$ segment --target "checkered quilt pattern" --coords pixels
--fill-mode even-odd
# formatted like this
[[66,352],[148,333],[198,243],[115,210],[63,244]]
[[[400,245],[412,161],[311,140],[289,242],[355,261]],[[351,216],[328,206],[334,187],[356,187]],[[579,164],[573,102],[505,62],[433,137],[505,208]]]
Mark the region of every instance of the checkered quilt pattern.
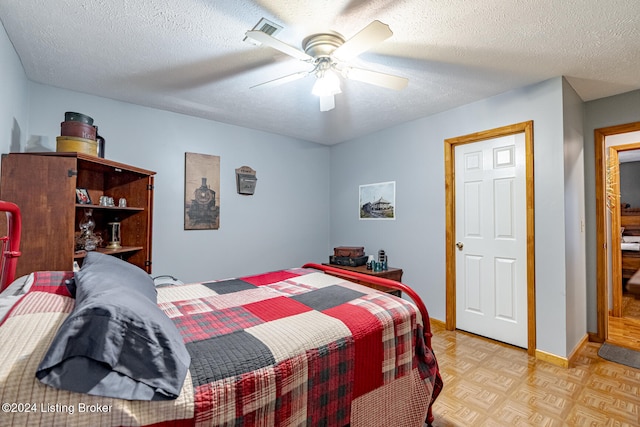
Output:
[[442,386],[435,357],[424,341],[422,320],[413,303],[310,269],[291,269],[243,278],[158,288],[158,304],[173,321],[183,336],[192,361],[181,393],[177,400],[149,402],[104,398],[55,389],[41,384],[35,379],[35,372],[57,329],[75,305],[63,282],[73,274],[65,272],[36,272],[34,287],[16,304],[0,327],[0,401],[16,405],[15,410],[0,412],[0,425],[120,426],[124,425],[167,426],[422,426],[430,406]]

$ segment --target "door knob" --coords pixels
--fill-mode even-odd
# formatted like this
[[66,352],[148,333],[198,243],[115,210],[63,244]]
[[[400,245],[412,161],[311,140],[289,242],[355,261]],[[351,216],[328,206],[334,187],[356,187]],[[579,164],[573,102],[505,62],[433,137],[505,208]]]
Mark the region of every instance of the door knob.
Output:
[[462,250],[464,245],[463,244],[462,242],[458,242],[457,241],[456,246],[459,250]]

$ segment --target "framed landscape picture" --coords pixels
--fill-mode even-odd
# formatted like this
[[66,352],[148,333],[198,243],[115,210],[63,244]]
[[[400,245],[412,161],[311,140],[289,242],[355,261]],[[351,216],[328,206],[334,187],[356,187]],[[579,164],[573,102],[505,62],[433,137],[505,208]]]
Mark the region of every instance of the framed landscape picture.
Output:
[[364,220],[395,220],[396,216],[395,201],[395,181],[386,182],[364,185],[360,185],[359,190],[359,219]]

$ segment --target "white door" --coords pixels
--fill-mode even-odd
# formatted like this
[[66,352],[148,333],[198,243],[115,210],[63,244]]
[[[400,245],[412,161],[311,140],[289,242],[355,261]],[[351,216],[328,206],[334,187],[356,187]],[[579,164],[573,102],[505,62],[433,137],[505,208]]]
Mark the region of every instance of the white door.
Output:
[[456,287],[456,328],[518,346],[527,348],[527,258],[525,133],[512,135],[455,146],[455,157]]

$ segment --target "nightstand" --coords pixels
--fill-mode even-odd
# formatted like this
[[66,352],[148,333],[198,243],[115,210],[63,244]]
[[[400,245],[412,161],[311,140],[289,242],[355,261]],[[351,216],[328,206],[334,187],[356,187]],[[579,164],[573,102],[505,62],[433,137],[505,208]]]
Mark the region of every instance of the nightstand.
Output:
[[[403,270],[398,268],[391,268],[378,272],[372,270],[368,270],[365,265],[356,267],[346,266],[325,263],[322,265],[325,265],[344,270],[356,272],[368,275],[392,280],[401,282]],[[397,296],[401,298],[401,291],[389,288],[379,285],[367,282],[366,280],[358,280],[350,278],[346,278],[349,280],[371,288]],[[339,277],[337,273],[332,275]],[[332,274],[331,272],[327,272],[328,274]]]

